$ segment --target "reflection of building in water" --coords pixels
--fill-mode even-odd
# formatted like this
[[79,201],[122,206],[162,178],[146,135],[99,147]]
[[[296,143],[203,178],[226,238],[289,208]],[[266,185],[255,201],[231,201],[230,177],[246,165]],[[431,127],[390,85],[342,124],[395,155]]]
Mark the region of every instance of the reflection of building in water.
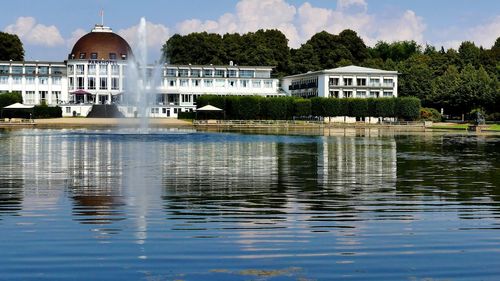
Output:
[[396,141],[392,138],[371,137],[367,136],[363,137],[353,137],[338,136],[336,137],[323,137],[322,142],[318,142],[318,161],[317,165],[318,173],[318,182],[325,186],[342,189],[354,186],[363,187],[394,188],[397,177],[397,166]]
[[[35,131],[35,134],[22,134],[15,138],[16,142],[20,149],[21,160],[21,169],[25,198],[23,208],[35,208],[38,203],[45,207],[51,201],[55,203],[65,192],[69,193],[75,204],[73,210],[75,219],[83,223],[106,223],[124,217],[116,210],[123,205],[121,177],[121,162],[122,148],[120,144],[109,140],[92,141],[89,136],[69,134],[59,131]],[[16,154],[13,150],[10,154]]]
[[164,164],[165,184],[174,190],[193,191],[201,191],[199,187],[208,187],[212,189],[228,188],[228,192],[245,188],[259,187],[263,185],[269,187],[276,180],[277,172],[277,158],[276,144],[269,142],[216,142],[212,143],[192,142],[165,146],[165,154],[169,162]]

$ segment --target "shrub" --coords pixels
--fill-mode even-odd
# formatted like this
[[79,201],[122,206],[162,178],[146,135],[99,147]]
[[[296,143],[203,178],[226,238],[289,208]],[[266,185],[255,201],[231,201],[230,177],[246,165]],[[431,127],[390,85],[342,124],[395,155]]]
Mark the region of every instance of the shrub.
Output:
[[325,105],[325,117],[331,117],[342,116],[338,113],[340,113],[339,107],[340,101],[338,98],[326,98],[324,99]]
[[400,118],[407,120],[415,120],[419,118],[420,114],[420,109],[421,105],[419,99],[415,97],[401,97],[396,99],[395,107],[395,112],[397,117]]
[[375,103],[375,109],[376,117],[395,117],[395,98],[377,98]]
[[0,91],[0,108],[2,108],[6,106],[8,106],[15,103],[21,103],[23,102],[22,98],[22,94],[19,92],[1,93]]
[[62,110],[59,106],[51,107],[48,106],[44,104],[42,105],[38,105],[33,108],[33,118],[58,118],[62,117]]
[[309,99],[295,99],[294,101],[295,109],[295,113],[294,115],[298,117],[303,117],[310,116],[311,114],[311,100]]
[[260,108],[259,97],[257,96],[241,96],[236,99],[238,102],[238,110],[240,119],[249,120],[254,119],[258,119],[260,112]]
[[327,116],[327,99],[318,97],[313,97],[315,98],[311,98],[311,114],[314,116],[318,116],[323,117]]
[[442,116],[441,115],[436,109],[432,108],[421,108],[420,111],[420,119],[426,121],[440,122],[442,120]]
[[196,113],[197,112],[180,112],[179,111],[177,119],[178,118],[179,119],[195,119]]
[[261,108],[261,115],[260,113],[261,118],[275,120],[280,120],[287,119],[287,108],[286,98],[280,97],[270,97],[268,98],[264,98],[260,100]]
[[353,117],[360,118],[368,116],[368,103],[366,99],[358,98],[354,98],[349,100],[349,109],[350,113],[349,116]]

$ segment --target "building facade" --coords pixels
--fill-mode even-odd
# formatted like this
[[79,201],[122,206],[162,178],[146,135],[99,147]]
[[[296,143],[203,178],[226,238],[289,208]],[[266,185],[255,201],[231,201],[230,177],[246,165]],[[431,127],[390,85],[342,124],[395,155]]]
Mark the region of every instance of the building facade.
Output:
[[[64,116],[87,116],[95,105],[114,104],[123,115],[129,117],[137,116],[137,95],[147,95],[144,113],[151,117],[177,117],[179,112],[195,111],[197,98],[202,95],[257,95],[266,97],[287,95],[307,98],[314,97],[357,98],[380,97],[397,97],[397,72],[354,66],[350,66],[305,73],[284,77],[281,81],[271,76],[272,66],[239,66],[231,62],[227,65],[139,65],[135,59],[132,50],[127,42],[108,27],[96,25],[92,30],[77,41],[65,61],[57,62],[23,61],[0,61],[0,92],[21,92],[23,99],[23,103],[29,105],[46,104],[50,106],[60,106]],[[138,84],[143,85],[143,92],[136,89]]]
[[350,65],[352,66],[342,67],[311,72],[284,77],[281,82],[284,91],[289,95],[307,98],[314,97],[356,98],[366,98],[370,97],[374,98],[383,97],[398,97],[397,91],[398,75],[397,71],[389,71]]

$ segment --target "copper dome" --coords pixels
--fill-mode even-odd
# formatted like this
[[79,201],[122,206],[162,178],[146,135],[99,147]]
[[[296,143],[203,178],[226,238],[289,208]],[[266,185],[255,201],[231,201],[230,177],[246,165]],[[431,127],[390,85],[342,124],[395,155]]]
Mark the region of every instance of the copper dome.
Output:
[[92,31],[79,39],[75,44],[71,52],[68,56],[68,59],[81,59],[112,60],[126,59],[132,52],[128,43],[120,36],[112,32],[110,28],[100,26],[96,26]]

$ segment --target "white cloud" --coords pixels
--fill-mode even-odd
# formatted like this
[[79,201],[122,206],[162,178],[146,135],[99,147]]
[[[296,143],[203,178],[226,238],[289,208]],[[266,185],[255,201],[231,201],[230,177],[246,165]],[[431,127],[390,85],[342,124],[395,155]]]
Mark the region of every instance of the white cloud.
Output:
[[367,9],[367,2],[366,4],[365,0],[338,0],[337,3],[337,7],[339,10],[343,10],[347,9],[351,7],[359,7],[363,9],[365,12]]
[[390,41],[410,40],[414,40],[418,43],[421,44],[425,43],[424,40],[423,34],[426,28],[426,26],[422,18],[418,16],[412,10],[407,10],[401,16],[394,18],[386,20],[382,20],[377,23],[378,29],[373,33],[374,37],[370,38],[372,44],[379,40]]
[[372,45],[381,40],[393,41],[398,40],[414,40],[423,44],[423,33],[426,27],[422,19],[410,10],[384,17],[368,13],[368,6],[365,0],[337,0],[337,9],[332,9],[316,7],[307,1],[298,7],[290,4],[285,0],[242,0],[237,3],[235,13],[227,13],[215,20],[207,20],[191,19],[180,22],[176,27],[176,31],[182,34],[204,31],[222,34],[238,32],[243,33],[260,29],[279,29],[289,38],[289,45],[294,48],[298,47],[316,33],[324,30],[336,34],[345,29],[351,29],[355,31],[364,39],[366,43]]
[[485,24],[476,26],[466,31],[466,40],[469,39],[473,41],[478,45],[480,45],[486,48],[491,48],[500,34],[500,16],[496,16],[493,20]]
[[[168,27],[167,27],[162,24],[157,24],[147,21],[146,22],[146,29],[147,37],[146,35],[147,44],[146,44],[148,48],[152,48],[159,49],[168,39],[170,35],[170,31]],[[123,37],[131,46],[133,49],[137,45],[139,24],[138,24],[125,29],[118,30],[117,33]]]
[[71,37],[66,40],[66,45],[70,48],[72,48],[77,41],[83,36],[89,32],[81,28],[78,28],[71,33]]
[[35,18],[31,17],[19,17],[14,24],[8,25],[4,30],[5,32],[15,34],[19,36],[23,42],[34,45],[38,45],[52,47],[64,44],[64,40],[61,35],[57,27],[53,25],[49,26],[37,23]]
[[192,32],[199,32],[204,31],[217,33],[221,34],[238,32],[240,33],[253,32],[259,29],[278,29],[284,33],[290,41],[290,45],[297,45],[300,40],[298,32],[294,23],[297,11],[296,7],[288,3],[284,0],[242,0],[236,4],[236,13],[227,13],[223,15],[216,20],[209,20],[203,21],[196,19],[192,19],[181,22],[176,26],[177,31],[182,34],[186,34]]

